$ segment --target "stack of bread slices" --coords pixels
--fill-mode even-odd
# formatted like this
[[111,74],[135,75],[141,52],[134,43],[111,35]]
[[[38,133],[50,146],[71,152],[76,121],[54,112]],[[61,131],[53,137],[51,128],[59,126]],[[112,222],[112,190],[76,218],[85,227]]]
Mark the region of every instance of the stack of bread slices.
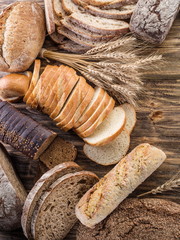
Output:
[[55,42],[60,44],[60,48],[72,52],[84,52],[91,48],[108,41],[112,39],[116,39],[125,34],[129,31],[129,25],[126,20],[130,19],[135,7],[136,0],[69,0],[45,0],[45,10],[46,14],[47,30],[51,37]]

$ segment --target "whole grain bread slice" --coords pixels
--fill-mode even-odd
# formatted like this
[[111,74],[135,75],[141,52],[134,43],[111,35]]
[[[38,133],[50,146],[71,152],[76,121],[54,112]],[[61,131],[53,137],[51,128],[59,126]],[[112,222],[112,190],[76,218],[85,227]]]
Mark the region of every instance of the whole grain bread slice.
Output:
[[64,41],[58,46],[59,48],[68,52],[77,53],[84,53],[89,50],[91,49],[88,47],[83,46],[71,40],[68,39]]
[[85,225],[91,228],[103,220],[133,191],[162,164],[166,157],[165,153],[161,150],[157,148],[146,143],[139,145],[123,159],[108,173],[84,195],[78,203],[76,207],[76,215],[81,222]]
[[85,110],[92,100],[94,93],[94,88],[92,88],[89,84],[88,89],[88,91],[86,95],[79,106],[74,114],[74,115],[70,121],[63,127],[62,126],[62,130],[67,131],[71,128],[74,127],[75,122],[78,120]]
[[88,14],[82,13],[73,13],[68,17],[70,22],[81,25],[84,28],[94,32],[101,33],[110,34],[115,36],[117,35],[119,36],[125,34],[129,31],[129,24],[125,22],[124,21],[111,19],[103,18],[91,15],[87,13]]
[[45,152],[40,155],[39,159],[50,169],[61,163],[67,162],[74,161],[77,155],[77,150],[75,146],[70,142],[68,142],[63,139],[59,137],[56,137],[52,143],[50,145],[45,151]]
[[95,146],[102,146],[107,144],[114,140],[122,131],[125,125],[126,120],[126,116],[125,112],[121,106],[116,106],[105,119],[96,129],[93,133],[93,134],[88,137],[82,139],[90,145]]
[[27,195],[27,194],[23,186],[17,177],[11,164],[9,158],[8,154],[6,150],[3,146],[4,145],[0,144],[0,177],[1,181],[0,188],[0,200],[1,198],[0,205],[1,212],[0,223],[0,230],[3,231],[11,231],[20,227],[20,221],[22,212],[22,208]]
[[106,9],[112,9],[121,7],[129,4],[135,3],[139,0],[73,0],[74,3],[81,6],[85,6],[90,5],[95,6]]
[[66,174],[81,171],[81,169],[76,163],[72,162],[65,162],[67,163],[62,163],[58,165],[52,169],[48,171],[43,175],[41,177],[36,183],[29,193],[24,204],[21,222],[23,230],[24,233],[27,238],[32,239],[31,228],[31,224],[33,213],[36,207],[37,202],[39,201],[41,197],[45,192],[50,190],[50,186],[59,178],[65,175]]
[[33,214],[32,222],[31,226],[32,232],[34,239],[39,240],[63,239],[67,234],[73,226],[76,223],[77,219],[75,215],[75,207],[77,203],[84,193],[97,182],[98,178],[95,174],[85,171],[80,172],[67,174],[64,176],[56,180],[51,186],[51,190],[44,193],[41,197]]

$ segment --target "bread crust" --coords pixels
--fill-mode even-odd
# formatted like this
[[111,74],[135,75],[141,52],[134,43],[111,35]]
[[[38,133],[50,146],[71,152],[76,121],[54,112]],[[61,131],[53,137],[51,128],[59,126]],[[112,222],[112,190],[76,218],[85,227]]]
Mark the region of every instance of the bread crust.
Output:
[[166,158],[165,153],[159,149],[146,143],[144,144],[138,145],[135,149],[124,158],[107,174],[83,196],[79,202],[76,207],[76,216],[82,223],[88,227],[93,228],[97,224],[107,217],[119,204],[140,184],[158,168]]

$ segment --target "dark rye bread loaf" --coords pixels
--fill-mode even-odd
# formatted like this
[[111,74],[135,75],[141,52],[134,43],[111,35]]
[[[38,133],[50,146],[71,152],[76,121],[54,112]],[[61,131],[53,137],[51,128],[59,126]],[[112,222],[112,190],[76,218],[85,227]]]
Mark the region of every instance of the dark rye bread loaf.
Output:
[[55,139],[45,151],[39,157],[42,162],[50,169],[61,163],[72,161],[74,161],[77,155],[77,150],[75,146],[71,143],[66,141],[59,137],[56,137]]
[[100,223],[93,229],[88,228],[81,224],[79,226],[77,231],[76,240],[141,240],[175,240],[180,239],[180,223],[179,219],[180,213],[180,205],[173,202],[168,201],[160,199],[150,199],[128,199],[124,200],[114,212],[102,222]]
[[162,43],[165,39],[175,19],[180,7],[180,1],[178,0],[139,0],[133,13],[130,23],[130,29],[137,37],[149,42],[156,44],[158,44]]
[[29,117],[23,114],[10,104],[7,102],[0,101],[0,109],[1,113],[0,118],[0,141],[10,145],[27,156],[31,158],[36,159],[41,155],[54,139],[57,134],[49,130],[38,123]]
[[16,175],[12,166],[9,160],[8,154],[4,147],[0,144],[0,231],[10,231],[20,227],[20,222],[22,211],[22,207],[26,198],[27,195],[25,190],[23,186],[20,182]]

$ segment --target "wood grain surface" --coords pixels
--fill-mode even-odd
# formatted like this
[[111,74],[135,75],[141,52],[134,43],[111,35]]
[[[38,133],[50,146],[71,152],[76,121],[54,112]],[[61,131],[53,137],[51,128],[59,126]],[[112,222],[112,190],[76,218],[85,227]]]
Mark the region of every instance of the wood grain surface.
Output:
[[[162,184],[176,174],[180,169],[180,85],[180,14],[179,14],[165,42],[160,47],[151,49],[152,52],[156,51],[164,55],[164,63],[148,72],[144,72],[144,76],[143,78],[148,94],[147,98],[141,100],[141,104],[137,111],[137,124],[131,136],[131,145],[129,151],[139,144],[145,142],[152,144],[164,150],[167,155],[167,160],[142,184],[133,192],[131,196],[135,197],[139,194],[152,189]],[[78,150],[78,154],[76,162],[85,169],[95,172],[100,177],[107,173],[113,166],[105,167],[98,165],[86,158],[82,150],[84,143],[72,130],[66,133],[58,129],[48,116],[29,108],[23,103],[19,103],[14,105],[23,112],[58,133],[61,137],[74,143]],[[19,177],[22,181],[28,192],[31,189],[35,182],[40,176],[41,172],[39,162],[28,159],[10,147],[6,146],[12,158],[13,165]],[[174,191],[168,191],[154,196],[150,195],[149,197],[161,198],[171,200],[180,203],[180,192]],[[21,230],[11,233],[0,233],[0,240],[9,240],[26,239],[23,235]],[[0,10],[13,1],[9,0],[1,0],[0,5]],[[75,227],[65,239],[71,240],[75,240]],[[47,38],[45,45],[46,48],[51,48],[56,46]],[[37,1],[39,2],[43,5],[42,1]],[[1,77],[4,73],[0,73]]]

